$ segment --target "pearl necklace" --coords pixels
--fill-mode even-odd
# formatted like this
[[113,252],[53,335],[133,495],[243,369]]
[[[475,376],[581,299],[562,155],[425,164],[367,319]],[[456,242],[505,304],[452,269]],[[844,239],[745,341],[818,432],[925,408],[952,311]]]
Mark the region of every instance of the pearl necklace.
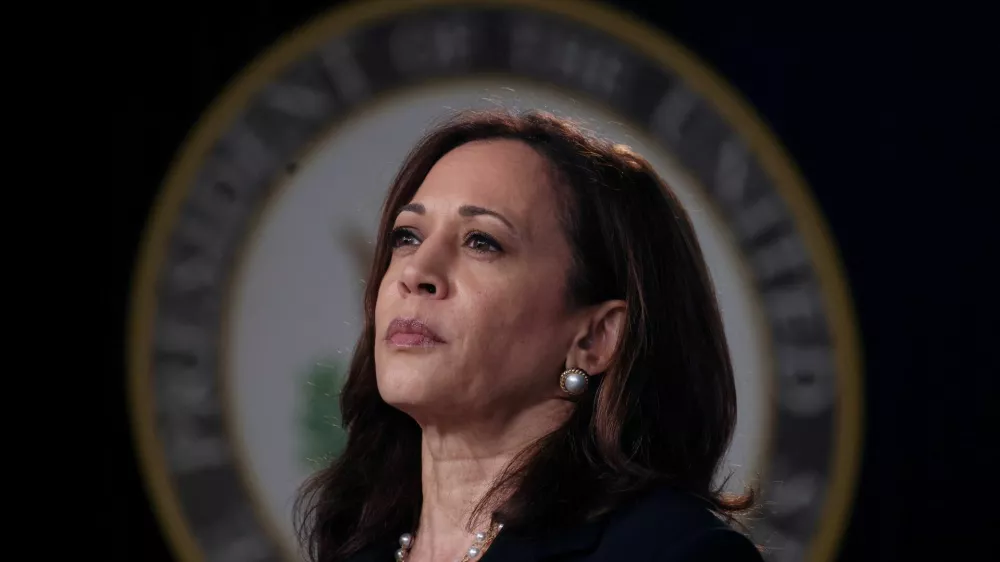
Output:
[[[490,530],[486,532],[480,531],[475,534],[475,540],[461,560],[460,562],[468,562],[475,559],[480,556],[485,549],[489,546],[499,533],[503,527],[503,523],[497,523],[492,525]],[[403,562],[412,545],[415,538],[413,534],[409,533],[405,533],[400,536],[399,541],[401,548],[395,552],[395,559],[399,562]]]

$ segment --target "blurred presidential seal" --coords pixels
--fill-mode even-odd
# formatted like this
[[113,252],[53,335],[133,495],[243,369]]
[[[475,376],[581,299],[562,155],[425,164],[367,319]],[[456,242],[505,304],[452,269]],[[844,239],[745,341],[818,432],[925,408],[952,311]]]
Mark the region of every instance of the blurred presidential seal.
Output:
[[728,460],[735,472],[732,484],[757,483],[766,507],[751,527],[772,560],[832,560],[850,506],[860,450],[861,378],[857,337],[847,286],[822,217],[790,160],[757,116],[722,80],[661,32],[600,5],[582,2],[437,0],[433,1],[367,1],[334,10],[287,37],[248,68],[215,102],[182,148],[152,213],[135,279],[129,348],[130,388],[136,440],[156,512],[177,556],[184,561],[271,561],[296,559],[290,513],[297,485],[344,445],[336,397],[361,323],[360,299],[380,204],[398,165],[420,135],[455,109],[497,106],[548,110],[637,148],[672,185],[691,212],[717,287],[737,372],[741,414]]

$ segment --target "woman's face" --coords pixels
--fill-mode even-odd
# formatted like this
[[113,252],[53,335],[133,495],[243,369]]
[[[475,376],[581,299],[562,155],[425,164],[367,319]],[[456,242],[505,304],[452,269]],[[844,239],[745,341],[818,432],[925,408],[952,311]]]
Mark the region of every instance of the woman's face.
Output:
[[378,386],[383,399],[413,416],[419,422],[473,416],[501,419],[558,397],[558,377],[581,321],[567,308],[566,285],[572,251],[559,222],[560,211],[546,160],[527,145],[512,140],[470,142],[450,152],[435,164],[410,202],[396,218],[390,242],[393,246],[391,262],[379,288],[375,314],[375,358]]

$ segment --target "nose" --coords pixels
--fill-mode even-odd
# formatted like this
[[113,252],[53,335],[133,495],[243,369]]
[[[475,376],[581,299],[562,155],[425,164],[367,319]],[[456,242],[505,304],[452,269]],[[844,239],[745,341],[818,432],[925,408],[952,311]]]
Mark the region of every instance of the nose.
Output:
[[438,299],[446,298],[448,291],[448,278],[446,273],[448,265],[448,258],[446,249],[440,247],[429,240],[425,240],[408,259],[401,273],[398,283],[400,294],[404,297],[417,296]]

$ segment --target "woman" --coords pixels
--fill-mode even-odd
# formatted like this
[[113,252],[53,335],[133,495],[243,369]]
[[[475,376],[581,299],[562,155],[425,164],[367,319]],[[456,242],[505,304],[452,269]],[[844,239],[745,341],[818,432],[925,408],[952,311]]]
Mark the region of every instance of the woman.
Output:
[[714,291],[688,216],[648,162],[625,147],[592,138],[568,123],[546,114],[466,113],[426,136],[405,161],[386,198],[364,303],[365,323],[341,398],[348,443],[340,458],[306,484],[299,527],[307,555],[318,562],[401,560],[416,562],[448,560],[524,561],[547,560],[761,560],[753,544],[729,525],[733,514],[749,507],[753,496],[727,497],[713,487],[713,480],[730,441],[737,413],[732,368]]

